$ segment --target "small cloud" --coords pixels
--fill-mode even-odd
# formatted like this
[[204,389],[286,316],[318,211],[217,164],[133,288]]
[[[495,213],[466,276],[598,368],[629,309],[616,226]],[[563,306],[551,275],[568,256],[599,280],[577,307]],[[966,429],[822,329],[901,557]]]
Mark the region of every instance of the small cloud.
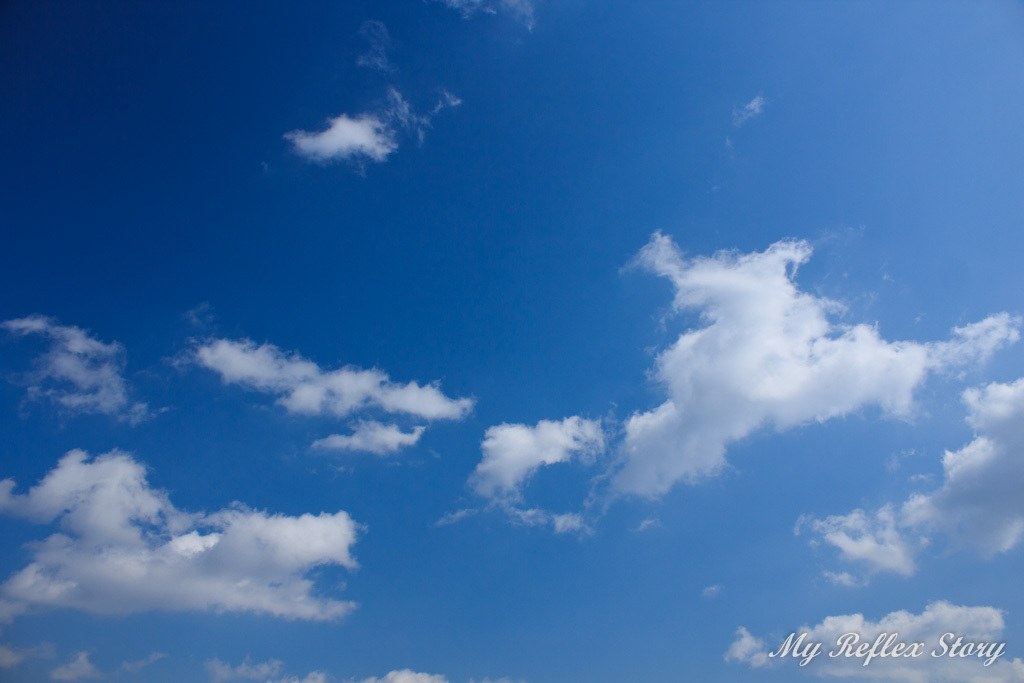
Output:
[[864,585],[864,582],[851,574],[847,572],[836,572],[826,571],[823,576],[831,583],[835,585],[847,587],[858,587]]
[[72,681],[90,678],[101,678],[102,674],[89,660],[89,652],[82,651],[77,653],[73,659],[67,664],[53,669],[50,673],[51,678],[55,680],[66,681]]
[[210,303],[204,301],[183,314],[186,321],[191,325],[198,328],[206,328],[213,324],[216,318],[213,312],[213,308]]
[[134,673],[158,661],[167,657],[167,653],[153,652],[143,659],[132,662],[126,661],[122,663],[122,668],[124,671]]
[[[751,119],[758,117],[767,103],[765,98],[759,94],[742,107],[733,109],[732,116],[733,124],[738,128]],[[731,146],[727,138],[727,146]]]
[[390,62],[388,55],[392,42],[387,28],[383,22],[374,20],[368,20],[363,22],[357,34],[368,42],[368,50],[357,58],[357,66],[374,69],[385,72],[392,72],[397,70],[394,64]]
[[659,520],[652,518],[642,520],[635,530],[637,532],[642,532],[652,528],[658,527],[662,526]]
[[435,114],[446,108],[458,106],[461,102],[458,98],[443,90],[438,102],[427,115],[418,115],[395,88],[391,88],[386,104],[376,110],[352,116],[343,114],[328,120],[326,128],[317,132],[298,130],[287,132],[283,137],[291,142],[295,153],[313,162],[324,164],[336,161],[382,162],[399,147],[399,138],[402,133],[416,138],[421,144]]
[[722,586],[717,584],[710,586],[706,587],[702,592],[702,597],[710,599],[715,597],[721,592]]
[[438,527],[450,525],[454,524],[466,518],[477,514],[480,510],[472,508],[465,508],[459,510],[447,513],[435,522],[434,526]]
[[386,425],[375,421],[364,421],[360,420],[351,435],[344,435],[334,434],[316,441],[312,444],[312,448],[321,449],[359,451],[369,452],[378,455],[388,455],[396,452],[402,448],[416,444],[426,427],[422,426],[414,427],[411,432],[404,432],[395,424]]

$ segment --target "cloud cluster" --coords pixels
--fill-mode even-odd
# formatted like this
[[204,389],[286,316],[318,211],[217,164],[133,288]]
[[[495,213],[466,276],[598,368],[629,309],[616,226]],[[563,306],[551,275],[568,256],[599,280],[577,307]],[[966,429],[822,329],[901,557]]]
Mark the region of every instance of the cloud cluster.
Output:
[[659,497],[680,481],[692,482],[718,473],[725,465],[726,446],[767,425],[781,431],[813,421],[821,422],[874,405],[890,416],[907,417],[913,413],[913,393],[929,373],[985,359],[995,350],[1018,339],[1020,320],[1003,313],[954,330],[948,342],[884,341],[875,327],[864,325],[837,325],[828,316],[843,310],[839,303],[798,290],[793,278],[798,267],[810,258],[811,247],[803,241],[778,242],[765,251],[746,254],[720,252],[711,257],[685,259],[670,238],[656,232],[634,263],[670,280],[675,287],[674,311],[697,310],[705,326],[685,332],[657,358],[653,378],[665,388],[668,397],[658,408],[632,415],[627,421],[618,466],[611,483],[615,494]]
[[31,545],[31,562],[0,585],[0,621],[34,608],[63,607],[103,614],[123,614],[158,609],[261,613],[290,619],[335,620],[350,612],[355,604],[317,595],[308,573],[318,566],[336,565],[355,570],[357,564],[351,553],[360,527],[344,512],[285,516],[236,506],[208,514],[179,511],[164,492],[149,487],[144,466],[125,453],[114,451],[91,459],[81,450],[67,452],[54,469],[25,494],[14,493],[15,482],[9,479],[0,482],[0,511],[42,524],[58,522],[61,530]]
[[29,400],[48,399],[69,414],[106,414],[134,424],[148,417],[149,411],[145,403],[129,403],[127,383],[122,375],[125,364],[125,349],[118,342],[102,343],[78,327],[61,325],[53,318],[35,315],[0,323],[0,327],[17,336],[37,335],[46,339],[48,344],[47,350],[33,361],[33,369],[24,376]]
[[[945,601],[930,603],[920,615],[902,611],[891,612],[876,622],[869,621],[860,614],[829,616],[817,625],[796,630],[796,634],[806,633],[804,642],[821,643],[821,654],[809,661],[805,667],[807,673],[823,677],[850,678],[918,683],[926,681],[983,681],[994,683],[1024,680],[1024,664],[1018,659],[1009,661],[1002,655],[986,667],[983,659],[973,655],[967,658],[931,657],[932,650],[942,653],[940,641],[945,633],[953,633],[966,641],[998,643],[1005,627],[1002,612],[996,608],[984,606],[977,607],[957,606]],[[859,635],[861,642],[873,643],[879,635],[897,633],[899,641],[905,643],[919,642],[923,644],[923,654],[919,657],[903,657],[873,658],[866,667],[863,658],[841,656],[829,657],[828,652],[836,650],[838,637],[851,632]],[[766,644],[764,639],[755,637],[742,627],[724,657],[728,660],[746,663],[753,668],[769,666],[796,666],[800,660],[792,655],[769,657],[770,652],[778,652],[780,643]]]
[[1020,494],[1024,480],[1024,383],[1024,377],[1010,384],[996,383],[964,391],[963,399],[968,409],[967,421],[976,432],[975,438],[957,451],[945,451],[942,461],[944,476],[943,484],[930,492],[912,494],[900,507],[889,503],[872,514],[859,509],[844,515],[805,520],[797,528],[806,525],[826,543],[837,548],[844,560],[860,563],[869,573],[892,572],[908,576],[916,571],[915,556],[937,535],[942,534],[953,549],[972,548],[986,557],[1008,551],[1017,545],[1024,534],[1024,501]]
[[425,419],[462,419],[472,408],[475,402],[470,398],[450,399],[442,393],[436,383],[424,386],[413,382],[402,384],[392,382],[386,373],[376,369],[369,370],[348,366],[328,372],[296,353],[288,354],[271,344],[257,345],[249,340],[216,339],[200,345],[195,352],[196,363],[217,372],[225,383],[238,384],[257,391],[279,396],[278,403],[290,412],[305,415],[329,414],[344,417],[360,410],[375,408],[391,413],[402,413]]
[[[296,353],[287,354],[272,344],[257,345],[249,340],[214,339],[201,344],[194,350],[193,359],[201,366],[217,372],[225,383],[238,385],[278,397],[277,402],[289,412],[302,415],[328,415],[344,418],[361,411],[374,410],[429,420],[456,420],[464,418],[474,407],[472,398],[450,398],[441,391],[437,382],[421,385],[413,381],[404,384],[392,382],[387,374],[377,369],[365,369],[349,366],[334,370],[325,370]],[[385,424],[372,420],[355,421],[350,435],[334,434],[314,442],[313,448],[333,450],[359,450],[385,455],[417,443],[426,427],[416,426],[405,432],[396,424]]]
[[390,88],[386,103],[374,111],[351,116],[345,113],[328,120],[327,128],[314,132],[300,130],[290,131],[283,136],[292,143],[294,153],[311,161],[322,163],[337,161],[367,161],[382,162],[399,147],[400,134],[412,135],[421,143],[435,115],[444,109],[459,106],[461,100],[443,89],[437,102],[428,114],[417,114],[405,100],[397,89]]

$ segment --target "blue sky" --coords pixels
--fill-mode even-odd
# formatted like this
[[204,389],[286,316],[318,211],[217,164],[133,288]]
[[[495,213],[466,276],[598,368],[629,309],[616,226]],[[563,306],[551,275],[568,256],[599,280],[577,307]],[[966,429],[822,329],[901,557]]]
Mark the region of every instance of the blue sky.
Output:
[[[437,0],[375,3],[7,2],[0,9],[0,531],[0,677],[10,681],[89,680],[417,683],[804,679],[1006,681],[1024,679],[1024,596],[1019,589],[1024,512],[1021,218],[1024,214],[1024,8],[1018,3],[591,3],[574,0]],[[799,629],[828,644],[845,629],[935,643],[945,631],[1007,646],[991,667],[973,659],[781,661],[766,654]]]

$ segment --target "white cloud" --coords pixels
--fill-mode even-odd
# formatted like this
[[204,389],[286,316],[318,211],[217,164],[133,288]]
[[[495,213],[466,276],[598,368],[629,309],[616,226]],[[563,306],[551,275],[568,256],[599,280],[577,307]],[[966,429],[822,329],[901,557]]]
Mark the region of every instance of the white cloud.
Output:
[[810,526],[827,543],[839,549],[843,559],[863,562],[870,572],[894,572],[908,576],[915,571],[914,555],[937,534],[943,534],[953,549],[973,548],[986,557],[1008,551],[1018,544],[1024,532],[1024,499],[1020,494],[1024,481],[1024,383],[1024,377],[1011,384],[994,383],[964,392],[964,401],[968,408],[968,423],[975,429],[976,437],[958,451],[946,451],[943,457],[944,482],[930,493],[914,493],[898,509],[890,503],[871,515],[859,509],[847,514],[809,521]]
[[472,408],[475,400],[467,398],[452,399],[445,396],[435,383],[423,386],[413,382],[402,384],[392,382],[386,373],[376,369],[366,370],[350,366],[328,372],[296,353],[288,354],[271,344],[257,345],[249,340],[235,341],[217,338],[196,348],[195,359],[197,363],[220,374],[225,383],[242,385],[253,390],[279,396],[278,403],[290,412],[307,415],[331,414],[342,417],[366,408],[377,408],[389,413],[402,413],[426,419],[462,419]]
[[279,675],[283,668],[283,662],[276,660],[269,660],[265,662],[253,664],[248,657],[235,668],[216,658],[205,662],[205,667],[214,683],[220,683],[227,680],[240,679],[259,680],[263,681]]
[[391,47],[391,38],[387,28],[383,22],[374,20],[367,20],[362,23],[357,33],[368,42],[368,50],[357,58],[357,65],[362,67],[375,69],[386,72],[396,71],[396,67],[389,61],[388,52]]
[[29,399],[48,399],[69,413],[106,414],[134,424],[148,417],[149,411],[145,403],[130,404],[127,385],[122,375],[125,364],[125,349],[118,342],[102,343],[78,327],[61,325],[52,318],[35,315],[29,317],[5,321],[0,325],[9,332],[19,336],[40,335],[49,341],[48,350],[33,361],[34,369],[25,376]]
[[902,514],[904,524],[929,532],[941,532],[957,546],[973,547],[987,556],[1008,551],[1018,544],[1024,531],[1024,453],[1024,377],[1011,384],[992,383],[982,388],[966,390],[963,397],[968,409],[968,422],[975,431],[976,438],[957,451],[947,451],[943,458],[944,483],[932,493],[914,495],[903,505]]
[[[862,614],[831,616],[813,627],[803,627],[793,633],[806,633],[804,643],[821,643],[820,653],[802,668],[808,673],[819,676],[918,683],[945,681],[995,683],[1024,680],[1024,667],[1019,660],[1008,661],[1003,653],[988,666],[984,665],[985,657],[951,658],[947,656],[930,656],[933,651],[944,654],[940,642],[945,633],[952,633],[968,642],[999,643],[1004,627],[1003,612],[992,607],[976,607],[958,606],[945,601],[930,603],[920,615],[898,610],[884,616],[877,623],[866,620]],[[918,657],[875,657],[866,666],[864,658],[840,656],[830,657],[829,653],[838,649],[837,638],[848,633],[857,633],[861,642],[874,643],[880,634],[898,634],[898,641],[904,643],[922,642],[922,654]],[[767,665],[780,666],[797,666],[801,660],[791,654],[769,658],[769,652],[778,652],[782,641],[768,645],[742,628],[725,658],[745,662],[755,668]],[[949,646],[955,638],[947,638],[946,642]]]
[[721,592],[722,586],[717,584],[706,587],[702,592],[702,597],[707,598],[714,598]]
[[50,673],[51,678],[55,680],[70,681],[89,678],[101,678],[102,674],[89,660],[88,652],[82,651],[77,653],[73,659],[67,664],[53,669]]
[[364,679],[359,683],[448,683],[448,679],[442,675],[434,675],[414,672],[408,669],[392,671],[380,678],[374,677]]
[[131,662],[126,661],[122,663],[122,670],[132,673],[137,672],[146,667],[158,661],[167,657],[167,653],[156,652],[152,652],[145,658]]
[[656,232],[634,263],[670,280],[675,287],[674,310],[697,310],[705,326],[683,333],[675,343],[658,356],[653,377],[664,387],[669,398],[657,408],[630,416],[612,484],[613,493],[658,497],[680,481],[692,482],[719,473],[725,465],[726,446],[769,424],[780,431],[813,421],[823,422],[876,404],[888,415],[907,418],[913,414],[913,392],[930,372],[987,358],[994,350],[1019,339],[1019,320],[1003,313],[955,330],[950,341],[931,343],[883,340],[874,326],[833,324],[828,315],[843,310],[839,303],[800,291],[792,280],[798,267],[810,258],[811,246],[801,241],[778,242],[765,251],[747,254],[723,253],[685,260],[671,239]]
[[11,646],[0,644],[0,669],[9,669],[15,667],[27,658],[31,657],[47,659],[51,659],[55,657],[55,647],[50,643],[43,643],[31,648],[12,648]]
[[534,7],[531,0],[436,0],[459,12],[467,19],[478,13],[496,14],[500,11],[506,12],[532,31],[534,24]]
[[19,664],[25,657],[25,655],[22,651],[14,649],[6,645],[0,644],[0,669],[7,669],[12,668]]
[[441,518],[436,521],[434,525],[438,527],[450,525],[457,523],[463,519],[477,514],[480,510],[473,508],[465,508],[444,514]]
[[365,157],[378,162],[384,161],[389,154],[398,148],[395,133],[388,123],[375,115],[367,114],[349,118],[345,113],[328,120],[328,127],[324,130],[314,133],[299,130],[286,133],[284,137],[293,144],[296,153],[311,160],[322,163],[337,160]]
[[599,421],[583,419],[574,415],[559,422],[542,419],[534,428],[523,424],[504,424],[488,428],[481,446],[484,455],[468,482],[480,496],[517,500],[520,495],[520,486],[542,466],[568,461],[576,454],[585,460],[604,450],[604,437]]
[[724,656],[726,661],[737,661],[747,663],[753,668],[759,668],[764,666],[769,662],[765,648],[765,642],[749,633],[746,628],[741,626],[736,632],[737,638],[730,646]]
[[758,95],[742,107],[733,109],[732,116],[733,123],[737,128],[742,126],[745,122],[760,115],[764,107],[768,103],[762,95]]
[[851,588],[863,585],[863,583],[854,576],[847,572],[838,572],[824,571],[824,577],[832,584]]
[[638,532],[642,532],[652,528],[662,526],[659,520],[653,518],[649,518],[641,521],[635,531]]
[[415,445],[426,428],[422,426],[415,426],[411,432],[404,432],[395,424],[386,425],[375,421],[358,421],[351,435],[344,435],[334,434],[314,442],[312,446],[319,449],[359,451],[363,451],[381,455],[387,455],[396,452],[404,447]]
[[432,117],[445,108],[458,106],[462,101],[442,89],[437,103],[429,113],[424,115],[417,115],[398,91],[392,88],[389,92],[387,103],[376,111],[352,116],[343,114],[328,120],[328,127],[318,132],[298,130],[287,132],[283,137],[292,143],[295,153],[312,161],[320,163],[349,160],[382,162],[399,147],[399,133],[404,132],[422,142],[426,129],[430,127]]
[[872,572],[891,572],[906,576],[912,575],[916,570],[915,558],[920,549],[923,538],[916,541],[907,538],[900,528],[892,506],[885,506],[871,515],[860,509],[845,515],[830,516],[824,520],[809,520],[808,523],[813,531],[820,535],[825,542],[839,549],[843,558],[848,561],[866,564]]
[[32,608],[64,607],[104,614],[124,614],[158,609],[261,613],[289,619],[334,620],[350,612],[355,604],[317,595],[308,573],[316,567],[334,565],[355,569],[358,565],[350,553],[360,528],[345,512],[285,516],[236,506],[210,514],[186,512],[176,509],[164,492],[149,487],[144,466],[125,453],[114,451],[91,459],[81,450],[67,452],[54,469],[25,494],[14,494],[15,482],[9,478],[0,482],[0,511],[40,523],[60,522],[61,531],[31,545],[32,561],[0,586],[0,616],[7,620]]

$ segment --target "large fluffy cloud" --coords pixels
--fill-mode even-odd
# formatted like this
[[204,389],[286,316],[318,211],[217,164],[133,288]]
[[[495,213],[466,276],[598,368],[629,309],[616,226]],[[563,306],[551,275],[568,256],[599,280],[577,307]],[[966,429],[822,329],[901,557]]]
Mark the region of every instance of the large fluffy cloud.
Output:
[[32,370],[24,376],[29,399],[47,399],[69,413],[95,413],[109,415],[134,423],[144,419],[149,412],[145,403],[133,403],[129,401],[127,384],[122,375],[125,364],[125,349],[118,342],[104,343],[94,338],[78,327],[62,325],[52,318],[35,315],[29,317],[5,321],[0,326],[11,333],[20,336],[39,335],[47,340],[47,350],[34,361]]
[[[244,662],[234,667],[218,659],[209,660],[204,664],[214,683],[219,683],[230,680],[251,680],[269,683],[325,683],[328,675],[318,671],[312,672],[302,679],[293,676],[289,677],[281,675],[284,665],[278,659],[254,664],[247,658]],[[392,671],[381,677],[368,677],[357,682],[353,679],[348,679],[354,683],[448,683],[446,676],[419,673],[406,669]]]
[[382,162],[399,147],[400,134],[410,135],[422,142],[426,129],[430,127],[432,118],[443,109],[458,106],[461,100],[443,89],[435,106],[427,114],[417,114],[397,90],[391,88],[386,104],[374,111],[351,116],[344,113],[328,120],[326,129],[315,132],[297,130],[286,133],[283,137],[291,142],[295,153],[309,160],[320,163],[349,160]]
[[43,524],[58,522],[61,530],[31,545],[31,562],[0,585],[0,617],[9,618],[33,608],[68,607],[95,613],[122,614],[156,609],[262,613],[290,619],[329,620],[340,618],[353,609],[354,604],[317,594],[308,573],[318,566],[338,565],[352,570],[358,566],[351,553],[360,527],[344,511],[294,516],[271,514],[238,505],[209,514],[184,512],[175,507],[164,492],[149,487],[144,466],[125,453],[115,451],[93,458],[77,449],[66,454],[42,480],[25,494],[14,493],[15,482],[9,479],[0,482],[0,511]]
[[413,381],[403,384],[392,382],[386,373],[376,369],[367,370],[350,366],[327,371],[296,353],[288,354],[271,344],[258,345],[248,340],[216,339],[200,345],[195,352],[196,362],[219,373],[225,383],[239,384],[255,390],[279,396],[278,402],[289,412],[308,415],[331,414],[342,417],[367,408],[376,408],[389,413],[402,413],[426,419],[461,419],[473,408],[474,400],[467,398],[452,399],[443,394],[437,384],[420,385]]
[[653,375],[669,395],[656,409],[634,414],[626,423],[626,432],[612,486],[615,493],[657,497],[680,481],[694,481],[716,473],[724,467],[726,446],[767,425],[781,431],[807,422],[823,421],[874,405],[893,417],[912,415],[914,391],[930,372],[984,359],[1002,345],[1017,341],[1019,321],[1004,313],[953,330],[951,340],[939,342],[885,341],[872,325],[841,325],[831,322],[828,315],[842,309],[840,304],[799,290],[793,280],[797,268],[811,257],[811,247],[803,241],[778,242],[765,251],[746,254],[721,252],[711,257],[684,258],[670,238],[656,233],[636,258],[637,264],[670,280],[675,288],[674,309],[698,311],[705,326],[685,332],[658,357]]
[[872,514],[859,509],[846,514],[807,520],[799,526],[807,526],[825,542],[839,549],[843,559],[861,563],[869,573],[888,572],[910,575],[915,571],[915,556],[936,534],[942,535],[952,548],[972,548],[987,556],[1007,551],[1016,546],[1024,533],[1024,498],[1019,494],[1024,487],[1024,381],[1023,377],[1012,384],[996,383],[967,390],[963,397],[968,409],[967,420],[977,434],[972,441],[956,451],[946,451],[943,457],[944,482],[936,490],[912,494],[901,506],[888,504]]
[[[992,607],[957,606],[944,601],[930,603],[920,615],[902,611],[892,612],[874,623],[860,614],[830,616],[811,628],[806,626],[794,631],[795,635],[805,634],[803,643],[821,643],[820,652],[802,668],[811,675],[868,680],[879,680],[918,683],[937,681],[1001,683],[1024,680],[1024,665],[1019,659],[1009,660],[1004,649],[987,667],[984,662],[997,651],[1004,628],[1003,612]],[[790,654],[780,655],[780,647],[789,634],[784,634],[778,642],[766,643],[765,639],[754,637],[742,626],[726,654],[726,659],[744,662],[755,668],[770,666],[798,666],[801,659]],[[830,652],[838,652],[837,638],[849,633],[856,633],[860,642],[874,643],[881,634],[898,634],[898,642],[910,644],[916,642],[923,643],[921,655],[916,657],[875,657],[865,666],[865,657],[829,656]],[[950,657],[941,644],[946,633],[955,634],[945,638],[945,644],[950,647],[958,636],[967,642],[992,644],[986,656]]]

